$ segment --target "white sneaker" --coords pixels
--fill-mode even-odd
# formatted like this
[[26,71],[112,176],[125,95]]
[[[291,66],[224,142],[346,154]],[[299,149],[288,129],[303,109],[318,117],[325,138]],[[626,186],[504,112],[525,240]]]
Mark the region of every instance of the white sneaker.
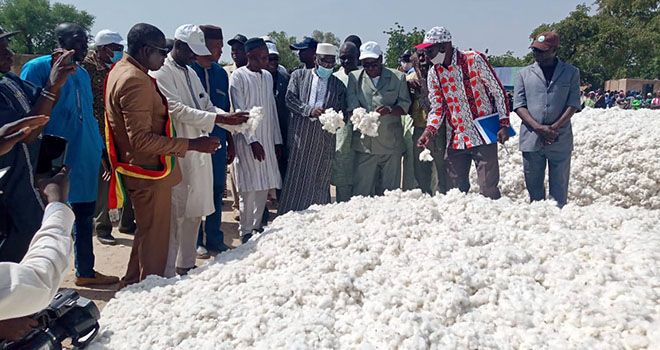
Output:
[[196,251],[197,253],[197,258],[200,259],[209,259],[210,257],[208,250],[204,247],[203,246],[199,246]]

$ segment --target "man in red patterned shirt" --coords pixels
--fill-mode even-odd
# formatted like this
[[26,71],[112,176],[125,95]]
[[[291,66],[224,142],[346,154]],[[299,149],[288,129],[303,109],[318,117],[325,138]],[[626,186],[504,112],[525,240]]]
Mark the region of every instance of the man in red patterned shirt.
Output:
[[[499,181],[499,167],[496,140],[503,144],[509,137],[509,111],[505,90],[484,54],[473,51],[461,51],[452,45],[451,33],[443,27],[434,27],[426,33],[424,41],[415,48],[426,50],[427,56],[433,64],[433,68],[429,70],[428,79],[429,99],[432,107],[428,115],[426,129],[418,141],[418,147],[424,148],[444,122],[447,126],[447,142],[446,163],[449,188],[458,188],[461,192],[468,192],[470,188],[469,174],[471,163],[475,163],[481,195],[497,200],[501,195],[498,185]],[[499,129],[496,137],[487,137],[482,126],[476,120],[495,114],[499,114]]]

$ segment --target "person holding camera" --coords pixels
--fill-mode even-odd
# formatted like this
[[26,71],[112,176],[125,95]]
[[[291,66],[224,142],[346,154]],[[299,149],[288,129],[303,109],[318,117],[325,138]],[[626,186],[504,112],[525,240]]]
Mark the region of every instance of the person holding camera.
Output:
[[[0,181],[0,189],[3,193],[0,197],[0,223],[4,237],[0,238],[0,261],[20,262],[25,254],[34,234],[39,228],[44,212],[44,206],[39,194],[34,187],[34,171],[35,157],[39,149],[38,137],[48,122],[51,111],[57,100],[60,90],[75,67],[65,63],[72,56],[74,52],[65,52],[52,64],[44,88],[39,88],[27,81],[23,80],[11,71],[15,53],[9,48],[11,38],[19,32],[8,32],[0,27],[0,127],[11,133],[5,133],[6,141],[17,140],[15,143],[3,142],[3,147],[0,153],[0,169],[9,169]],[[27,116],[38,116],[24,120],[20,123],[16,122]]]

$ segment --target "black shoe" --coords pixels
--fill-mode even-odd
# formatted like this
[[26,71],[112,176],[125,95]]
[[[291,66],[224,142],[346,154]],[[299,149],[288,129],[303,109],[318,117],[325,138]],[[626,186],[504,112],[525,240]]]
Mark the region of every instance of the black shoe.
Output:
[[101,235],[97,234],[97,239],[101,244],[108,245],[116,245],[116,239],[112,236],[113,235],[109,233],[107,234],[103,234]]
[[178,275],[183,276],[187,275],[189,271],[194,269],[198,267],[196,266],[194,266],[190,268],[176,268],[176,272]]
[[136,225],[131,225],[133,226],[125,227],[120,226],[118,229],[119,232],[125,234],[134,235],[136,230]]
[[244,244],[248,242],[251,238],[253,236],[252,233],[250,233],[243,235],[241,238],[241,242]]

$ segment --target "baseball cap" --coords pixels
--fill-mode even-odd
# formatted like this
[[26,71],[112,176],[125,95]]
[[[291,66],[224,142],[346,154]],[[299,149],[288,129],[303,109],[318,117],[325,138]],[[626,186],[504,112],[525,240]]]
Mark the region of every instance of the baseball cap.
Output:
[[317,47],[318,43],[315,39],[308,37],[304,37],[303,41],[290,45],[291,50],[302,50],[310,48],[314,48],[315,49]]
[[106,45],[113,44],[125,45],[125,42],[120,34],[117,32],[106,29],[99,31],[96,35],[94,39],[94,43],[97,47]]
[[374,58],[374,59],[378,58],[383,55],[382,49],[380,47],[376,42],[372,41],[369,41],[365,43],[360,47],[360,53],[359,60],[367,59],[370,58]]
[[0,28],[0,39],[9,38],[19,33],[18,31],[9,32],[5,31],[1,26]]
[[241,34],[238,34],[235,36],[227,42],[229,46],[230,45],[231,46],[237,43],[245,44],[247,42],[248,38],[245,36]]
[[271,42],[266,42],[266,43],[268,50],[268,54],[274,54],[279,56],[279,52],[275,44]]
[[543,32],[538,35],[530,46],[530,47],[539,49],[545,51],[550,49],[559,47],[559,36],[554,32]]
[[422,49],[427,48],[435,44],[451,42],[452,38],[451,33],[444,27],[437,26],[430,29],[425,35],[423,42],[415,46],[415,48]]
[[174,38],[183,42],[187,44],[195,55],[200,56],[207,56],[211,55],[211,53],[206,46],[204,38],[204,34],[200,28],[196,25],[190,24],[186,24],[181,26],[176,29]]

